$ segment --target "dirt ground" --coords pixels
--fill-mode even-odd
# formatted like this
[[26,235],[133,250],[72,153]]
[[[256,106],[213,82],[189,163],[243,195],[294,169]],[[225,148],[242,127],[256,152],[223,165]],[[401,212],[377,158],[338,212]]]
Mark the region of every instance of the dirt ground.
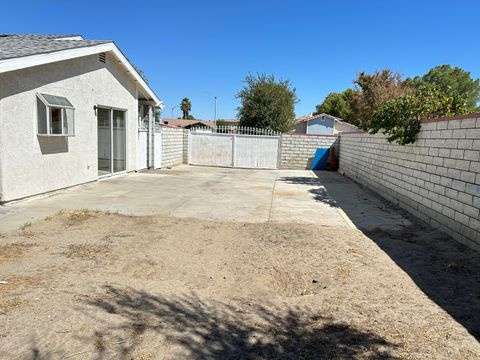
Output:
[[[320,227],[312,224],[236,223],[154,216],[137,217],[87,211],[74,211],[61,213],[2,236],[0,251],[0,280],[9,282],[0,286],[0,357],[7,359],[235,359],[239,358],[256,359],[480,359],[480,345],[474,337],[478,324],[459,321],[452,316],[447,304],[438,305],[385,251],[404,241],[419,247],[403,252],[403,264],[409,261],[424,273],[419,257],[423,244],[415,233],[387,234],[376,228],[369,235],[353,229]],[[433,281],[442,273],[453,276],[458,287],[473,279],[478,285],[478,256],[444,239],[435,239],[451,251],[456,251],[461,262],[446,262],[437,255],[438,269],[427,274]],[[478,314],[480,293],[472,294],[458,300],[462,309],[469,306]]]

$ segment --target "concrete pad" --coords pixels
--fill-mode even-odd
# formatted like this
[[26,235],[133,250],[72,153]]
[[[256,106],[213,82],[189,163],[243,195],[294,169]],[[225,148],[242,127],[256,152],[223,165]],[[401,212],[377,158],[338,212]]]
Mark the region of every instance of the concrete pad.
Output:
[[182,166],[169,170],[156,170],[117,176],[38,197],[0,206],[0,232],[5,232],[19,227],[26,223],[42,219],[63,210],[87,209],[117,212],[128,215],[143,215],[162,214],[185,218],[190,217],[209,220],[251,222],[286,222],[310,223],[333,227],[351,227],[353,222],[356,226],[367,229],[374,226],[402,227],[406,220],[396,210],[388,208],[382,201],[336,173],[319,173],[317,178],[313,172],[304,170],[256,170],[204,167]]
[[399,231],[404,229],[412,224],[405,212],[379,196],[379,195],[370,190],[360,186],[351,180],[337,173],[322,171],[318,171],[314,173],[330,198],[334,201],[335,206],[348,217],[351,222],[359,229],[363,231],[368,231],[380,228],[384,230]]
[[149,171],[118,176],[6,205],[0,207],[0,232],[5,232],[19,227],[26,223],[42,219],[63,210],[87,209],[117,212],[128,215],[139,215],[166,214],[185,218],[190,217],[211,220],[251,222],[291,222],[320,223],[326,226],[348,226],[336,210],[327,204],[316,201],[310,192],[312,185],[290,183],[282,178],[313,178],[313,172],[298,170],[255,170],[181,166],[174,169]]

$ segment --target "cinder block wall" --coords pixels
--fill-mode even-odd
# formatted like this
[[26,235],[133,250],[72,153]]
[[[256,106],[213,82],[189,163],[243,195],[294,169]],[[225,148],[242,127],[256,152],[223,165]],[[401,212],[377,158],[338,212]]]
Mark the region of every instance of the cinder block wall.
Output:
[[182,164],[184,161],[184,130],[180,128],[173,128],[164,126],[162,129],[162,167],[174,166]]
[[340,172],[375,191],[384,197],[467,245],[480,251],[480,223],[479,218],[480,196],[480,119],[471,116],[436,120],[422,123],[422,128],[415,143],[403,146],[387,142],[382,134],[370,135],[363,133],[345,133],[340,136]]
[[183,164],[188,164],[188,146],[189,146],[188,142],[189,138],[189,131],[188,129],[184,129],[183,132]]
[[281,140],[281,156],[280,169],[309,169],[314,155],[317,148],[328,148],[334,145],[338,151],[338,137],[329,135],[283,134]]

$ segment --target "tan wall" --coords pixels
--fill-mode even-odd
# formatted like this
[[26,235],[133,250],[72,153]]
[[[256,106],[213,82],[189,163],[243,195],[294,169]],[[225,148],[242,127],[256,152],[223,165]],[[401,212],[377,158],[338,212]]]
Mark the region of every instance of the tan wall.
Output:
[[310,166],[317,148],[330,148],[332,145],[336,146],[338,138],[335,136],[319,135],[283,134],[281,140],[281,154],[280,169],[310,169]]
[[480,221],[479,216],[480,198],[480,118],[467,118],[435,122],[423,123],[417,141],[413,144],[402,146],[387,142],[382,134],[370,135],[363,133],[340,135],[340,172],[372,189],[391,201],[469,246],[480,249]]
[[184,129],[180,128],[173,128],[164,126],[162,130],[162,167],[169,167],[182,164],[184,163],[184,155],[185,151],[188,155],[188,147],[186,151],[184,148]]

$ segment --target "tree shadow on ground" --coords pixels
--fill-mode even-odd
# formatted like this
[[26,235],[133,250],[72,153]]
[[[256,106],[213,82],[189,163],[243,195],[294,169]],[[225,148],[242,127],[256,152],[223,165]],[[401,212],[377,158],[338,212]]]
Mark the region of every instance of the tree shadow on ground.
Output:
[[304,185],[312,187],[314,186],[316,187],[308,189],[308,192],[313,195],[314,200],[321,202],[328,205],[332,207],[338,207],[338,205],[334,198],[332,198],[325,188],[322,186],[322,182],[317,178],[307,177],[296,177],[290,176],[288,177],[281,177],[278,181],[287,183],[292,184],[300,185]]
[[372,240],[401,268],[405,271],[416,284],[427,296],[451,315],[454,319],[465,327],[476,339],[480,341],[480,253],[476,252],[457,242],[447,235],[439,232],[424,224],[417,222],[401,231],[394,231],[380,230],[363,232]]
[[[102,331],[95,333],[94,340],[99,359],[110,357],[114,353],[117,357],[130,358],[142,344],[142,338],[147,334],[150,342],[155,341],[158,345],[162,342],[175,345],[189,358],[202,359],[329,359],[333,358],[346,359],[395,359],[391,352],[398,346],[373,333],[363,331],[342,323],[336,323],[330,318],[315,314],[307,308],[281,309],[246,303],[231,305],[220,302],[203,300],[195,295],[168,298],[129,288],[123,289],[110,286],[105,286],[106,295],[100,298],[88,301],[87,311],[97,315],[99,309],[106,313],[115,315],[115,319],[122,319],[121,323],[111,324],[105,323]],[[128,338],[128,341],[111,341],[115,334],[120,336],[116,339]],[[112,347],[116,343],[120,344]]]
[[[337,173],[327,173],[323,172],[318,174],[317,185],[322,187],[351,220],[355,224],[361,229],[361,219],[357,210],[361,206],[360,202],[375,198],[408,219],[412,225],[404,226],[402,230],[393,231],[382,227],[383,219],[380,218],[372,222],[380,224],[376,229],[362,229],[363,233],[378,245],[398,266],[404,270],[417,285],[427,296],[451,315],[454,319],[465,327],[476,339],[480,341],[480,253],[473,250],[461,244],[449,236],[435,229],[385,200],[378,195],[367,189],[361,189],[366,194],[353,201],[344,195],[355,187],[358,192],[358,185]],[[315,184],[314,180],[308,180],[308,184]]]

